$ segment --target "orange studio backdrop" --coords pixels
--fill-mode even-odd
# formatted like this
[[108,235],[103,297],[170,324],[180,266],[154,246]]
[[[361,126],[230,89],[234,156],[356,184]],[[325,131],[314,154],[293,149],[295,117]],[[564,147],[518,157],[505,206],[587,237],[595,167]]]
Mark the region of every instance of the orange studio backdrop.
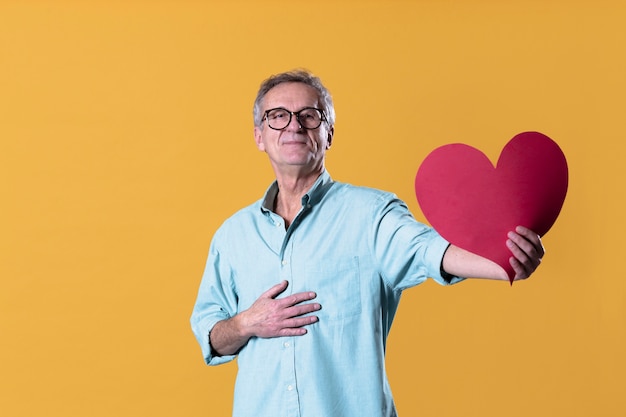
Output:
[[251,109],[258,84],[269,74],[305,66],[322,77],[333,94],[337,112],[336,135],[326,163],[334,179],[393,191],[408,203],[417,218],[425,222],[413,193],[413,180],[419,164],[432,149],[447,143],[464,142],[480,149],[495,161],[505,143],[520,131],[537,130],[553,138],[563,148],[570,168],[570,186],[561,215],[544,240],[548,253],[533,279],[520,283],[468,282],[447,289],[430,282],[406,292],[388,344],[387,367],[400,416],[625,416],[626,282],[622,277],[624,221],[620,205],[624,179],[624,98],[626,94],[626,6],[620,1],[329,1],[307,2],[261,1],[0,1],[0,7],[0,415],[9,417],[158,416],[230,416],[236,363],[206,368],[188,324],[213,231],[234,211],[260,198],[273,177],[265,155],[254,148]]

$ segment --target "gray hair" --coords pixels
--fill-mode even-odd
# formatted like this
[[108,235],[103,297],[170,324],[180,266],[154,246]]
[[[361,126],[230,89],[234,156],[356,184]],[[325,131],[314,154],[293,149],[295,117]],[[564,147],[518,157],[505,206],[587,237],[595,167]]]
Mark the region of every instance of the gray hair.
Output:
[[333,101],[329,91],[322,83],[320,79],[307,70],[299,69],[270,76],[261,84],[254,103],[253,112],[254,122],[255,126],[261,126],[262,122],[262,102],[266,94],[273,88],[282,83],[293,82],[298,82],[312,87],[318,92],[320,101],[328,122],[331,127],[335,122],[335,113]]

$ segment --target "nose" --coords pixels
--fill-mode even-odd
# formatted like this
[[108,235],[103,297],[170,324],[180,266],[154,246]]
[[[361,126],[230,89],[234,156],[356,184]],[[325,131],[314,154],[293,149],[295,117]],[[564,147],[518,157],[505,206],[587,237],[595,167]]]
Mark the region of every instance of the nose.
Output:
[[286,129],[294,129],[297,131],[303,130],[303,128],[299,120],[299,115],[295,114],[296,113],[291,113],[291,120],[290,120],[288,125],[287,125]]

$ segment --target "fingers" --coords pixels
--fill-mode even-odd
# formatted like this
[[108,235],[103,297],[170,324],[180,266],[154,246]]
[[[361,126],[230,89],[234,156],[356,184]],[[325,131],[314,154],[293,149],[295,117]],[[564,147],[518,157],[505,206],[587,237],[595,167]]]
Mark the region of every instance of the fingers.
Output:
[[249,309],[241,313],[245,318],[244,322],[247,333],[256,336],[266,338],[281,336],[289,336],[302,335],[307,332],[303,327],[318,321],[317,316],[308,316],[308,314],[321,309],[321,305],[317,303],[306,303],[317,297],[317,293],[309,291],[296,293],[280,298],[276,298],[285,291],[288,285],[288,281],[282,281],[269,289],[258,298]]
[[299,304],[305,301],[313,300],[317,295],[313,292],[300,292],[302,293],[297,293],[281,299],[277,300],[277,301],[281,306],[286,308],[292,306]]
[[518,225],[515,232],[508,232],[508,239],[506,243],[513,255],[510,259],[510,263],[516,274],[514,279],[524,279],[530,276],[540,264],[545,252],[540,236],[529,229]]
[[321,305],[318,303],[307,303],[301,304],[305,301],[315,298],[316,294],[312,292],[302,292],[278,301],[281,314],[282,321],[281,325],[286,328],[300,327],[317,322],[318,318],[315,316],[300,317],[319,310],[321,309]]
[[514,280],[522,280],[527,278],[531,275],[532,271],[531,271],[523,264],[514,257],[511,257],[509,260],[510,264],[512,267],[515,273]]
[[285,327],[279,330],[278,336],[294,336],[303,335],[307,333],[305,326],[315,323],[319,320],[316,316],[306,316],[308,317],[293,318],[284,322]]
[[286,290],[288,286],[288,281],[284,280],[277,284],[275,285],[263,293],[259,298],[270,298],[272,299],[276,297]]
[[545,249],[543,246],[540,236],[531,230],[522,226],[516,226],[516,233],[520,236],[524,238],[524,241],[518,242],[518,246],[521,243],[524,250],[532,256],[535,256],[541,259],[545,254]]
[[[313,299],[317,296],[315,292],[302,292],[300,293],[296,293],[282,299],[278,300],[284,307],[289,306]],[[259,298],[263,298],[274,299],[286,290],[288,286],[288,281],[284,280],[277,284],[272,287],[261,295]]]
[[301,316],[317,311],[321,309],[321,305],[318,303],[309,303],[297,305],[284,309],[284,315],[287,322],[289,319]]

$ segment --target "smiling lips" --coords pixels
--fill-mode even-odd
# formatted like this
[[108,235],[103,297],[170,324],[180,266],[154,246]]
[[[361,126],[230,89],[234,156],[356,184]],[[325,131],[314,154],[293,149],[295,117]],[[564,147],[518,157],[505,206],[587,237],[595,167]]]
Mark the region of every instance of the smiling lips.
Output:
[[279,142],[280,145],[306,145],[310,142],[308,138],[302,138],[300,139],[296,138],[282,139]]

